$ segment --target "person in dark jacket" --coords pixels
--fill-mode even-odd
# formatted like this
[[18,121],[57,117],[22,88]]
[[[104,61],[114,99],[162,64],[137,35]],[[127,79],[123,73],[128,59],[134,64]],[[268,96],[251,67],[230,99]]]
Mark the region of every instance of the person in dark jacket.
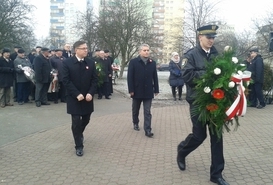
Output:
[[[14,62],[15,58],[16,59],[18,54],[18,50],[21,49],[21,46],[14,46],[14,52],[10,55],[10,59]],[[15,103],[17,100],[17,83],[16,78],[14,78],[13,87],[13,97]]]
[[170,85],[172,90],[172,94],[174,99],[175,102],[176,100],[176,87],[178,90],[179,100],[182,100],[182,90],[184,83],[181,72],[181,63],[182,63],[180,59],[179,54],[177,52],[173,52],[172,55],[171,60],[169,64],[169,72],[170,70],[169,83]]
[[[206,138],[207,134],[207,126],[202,124],[198,119],[199,115],[194,114],[194,107],[199,105],[193,104],[196,97],[195,85],[194,79],[202,78],[202,75],[206,73],[205,65],[205,61],[211,62],[212,57],[218,54],[218,53],[214,46],[213,46],[216,35],[217,25],[207,25],[201,27],[197,29],[198,33],[199,44],[195,47],[189,50],[184,56],[182,62],[182,76],[186,84],[187,90],[186,100],[189,104],[190,108],[191,120],[193,124],[192,133],[187,136],[185,140],[180,143],[177,148],[178,153],[177,156],[177,163],[180,170],[185,170],[186,168],[185,158],[193,151],[199,146],[201,145]],[[219,140],[217,136],[209,131],[210,136],[211,148],[211,160],[210,177],[210,181],[211,181],[220,185],[228,185],[228,183],[224,180],[222,176],[222,172],[224,168],[223,143],[223,136]]]
[[33,65],[34,58],[36,57],[35,54],[36,54],[36,50],[34,49],[33,48],[29,54],[28,53],[28,58],[31,64]]
[[[259,109],[261,109],[265,107],[266,105],[264,99],[263,92],[264,74],[264,66],[263,59],[259,53],[258,55],[258,48],[254,47],[251,50],[250,48],[250,53],[252,60],[251,64],[249,68],[252,73],[251,77],[254,83],[252,84],[251,89],[252,96],[251,103],[250,107],[255,107]],[[257,101],[257,99],[259,101],[259,105]]]
[[104,76],[103,83],[102,85],[98,87],[98,99],[102,99],[103,94],[105,97],[105,99],[112,99],[108,96],[110,95],[109,88],[109,80],[111,76],[112,78],[112,72],[111,61],[106,58],[103,50],[102,49],[99,53],[99,57],[94,58],[96,62],[100,63],[100,64],[102,67],[103,72]]
[[23,67],[28,67],[32,68],[32,66],[29,60],[25,55],[25,51],[23,49],[19,49],[18,52],[17,58],[14,61],[14,65],[16,72],[17,91],[17,101],[19,105],[29,102],[30,88],[30,84],[31,84],[30,80],[27,79],[24,73]]
[[58,80],[59,87],[59,91],[58,91],[52,94],[54,94],[53,100],[54,98],[54,103],[58,103],[58,100],[60,96],[61,102],[66,102],[65,99],[65,88],[63,84],[63,62],[65,59],[66,58],[62,56],[62,50],[60,49],[56,49],[55,51],[55,55],[50,58],[50,61],[52,68],[56,70],[58,74],[57,76]]
[[13,61],[9,58],[10,56],[10,50],[8,49],[3,49],[2,52],[2,57],[0,57],[0,105],[3,109],[6,106],[12,106],[14,105],[10,102],[11,90],[12,85],[13,87],[14,73],[14,66]]
[[150,131],[152,130],[151,125],[151,118],[152,120],[151,109],[152,100],[159,92],[159,88],[157,70],[156,66],[156,62],[149,58],[150,52],[150,46],[146,44],[142,44],[139,48],[139,56],[131,60],[130,61],[128,68],[127,80],[129,93],[132,99],[132,115],[134,130],[139,131],[139,110],[142,102],[143,102],[144,114],[144,129],[146,137],[153,137],[154,134]]
[[66,58],[72,57],[72,54],[71,49],[69,44],[65,44],[64,47],[63,51],[62,56]]
[[110,55],[110,51],[106,49],[107,50],[104,50],[106,60],[107,60],[109,64],[110,62],[111,69],[110,67],[111,73],[111,75],[108,75],[109,80],[108,85],[108,92],[110,96],[113,92],[113,84],[112,80],[113,72],[112,65],[114,61],[114,60]]
[[83,133],[86,127],[89,122],[91,114],[94,111],[93,98],[96,91],[98,77],[96,71],[95,62],[91,58],[87,57],[88,51],[87,44],[83,41],[78,41],[74,43],[73,47],[75,51],[75,56],[67,59],[63,62],[63,83],[66,89],[67,97],[66,95],[67,109],[67,113],[71,114],[72,122],[72,131],[74,139],[76,152],[77,156],[83,156],[83,137]]
[[47,94],[49,86],[51,80],[50,77],[51,67],[49,61],[49,49],[47,48],[42,48],[39,55],[34,59],[34,68],[36,81],[35,98],[36,106],[39,107],[42,105],[50,105],[50,103],[48,103]]

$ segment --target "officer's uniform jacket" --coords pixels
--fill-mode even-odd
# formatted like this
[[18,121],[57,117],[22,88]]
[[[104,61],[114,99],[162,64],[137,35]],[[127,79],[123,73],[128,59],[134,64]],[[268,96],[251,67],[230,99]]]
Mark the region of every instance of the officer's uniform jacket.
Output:
[[197,45],[197,46],[191,49],[187,52],[184,55],[182,62],[182,78],[183,78],[185,83],[186,83],[187,92],[186,97],[187,102],[191,104],[195,99],[196,93],[194,87],[195,89],[196,84],[194,83],[194,79],[196,79],[201,78],[201,77],[206,71],[205,72],[206,61],[211,61],[212,57],[216,56],[218,53],[215,47],[213,46],[210,50],[210,52],[207,56],[207,53],[202,49],[200,45]]

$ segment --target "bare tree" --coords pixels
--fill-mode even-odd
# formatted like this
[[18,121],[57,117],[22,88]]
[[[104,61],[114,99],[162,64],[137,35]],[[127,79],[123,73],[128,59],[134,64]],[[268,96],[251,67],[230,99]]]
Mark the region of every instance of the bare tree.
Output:
[[254,29],[256,30],[257,44],[262,55],[264,59],[268,59],[269,62],[271,62],[273,57],[272,56],[272,52],[271,54],[269,50],[270,40],[270,33],[273,32],[273,25],[272,18],[273,14],[271,10],[267,15],[259,19],[257,19],[253,20]]
[[1,1],[0,6],[0,48],[7,47],[11,47],[16,44],[18,44],[27,49],[31,48],[34,44],[35,44],[36,40],[34,36],[33,29],[31,25],[31,17],[30,19],[29,14],[33,9],[35,7],[26,3],[21,0],[4,0],[6,1]]
[[146,1],[142,0],[135,1],[129,0],[113,0],[111,3],[104,7],[100,13],[98,29],[98,36],[100,40],[99,44],[103,47],[106,47],[111,50],[114,58],[120,55],[121,61],[121,68],[120,77],[122,77],[124,69],[127,65],[131,58],[137,54],[137,49],[139,45],[143,43],[147,43],[151,45],[151,46],[155,45],[155,35],[152,31],[151,26],[151,21],[148,15],[147,6]]
[[183,38],[180,39],[183,40],[184,46],[183,50],[187,50],[192,47],[195,46],[198,41],[198,34],[196,30],[203,25],[216,20],[217,6],[220,2],[221,1],[210,2],[206,0],[186,0],[187,4],[186,3],[185,13],[185,17],[183,27],[184,33]]
[[86,12],[84,13],[78,12],[79,16],[77,20],[77,22],[74,26],[74,28],[77,28],[78,32],[78,34],[80,34],[81,39],[86,41],[90,51],[94,51],[98,46],[99,41],[97,32],[98,26],[98,21],[93,11],[93,9],[88,8]]

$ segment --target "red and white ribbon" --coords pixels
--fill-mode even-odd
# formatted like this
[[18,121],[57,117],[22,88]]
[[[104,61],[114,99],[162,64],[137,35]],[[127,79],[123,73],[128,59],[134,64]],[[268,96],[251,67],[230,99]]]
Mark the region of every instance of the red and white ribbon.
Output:
[[250,81],[251,76],[251,72],[249,71],[244,71],[243,73],[239,74],[233,74],[231,78],[231,80],[237,84],[238,95],[233,103],[230,108],[226,111],[227,119],[228,120],[230,120],[236,116],[241,116],[245,115],[247,107],[247,101],[244,92],[245,89],[243,85],[243,81]]

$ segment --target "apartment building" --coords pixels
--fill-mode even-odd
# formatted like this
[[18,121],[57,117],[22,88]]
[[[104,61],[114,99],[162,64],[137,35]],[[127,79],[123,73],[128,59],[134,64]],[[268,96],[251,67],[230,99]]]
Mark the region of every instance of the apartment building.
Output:
[[183,35],[183,30],[184,8],[184,0],[177,1],[175,0],[154,0],[153,5],[153,11],[152,15],[153,19],[153,24],[152,22],[154,32],[158,35],[159,46],[156,50],[156,52],[158,63],[168,63],[172,52],[179,52],[180,47],[182,43],[180,43],[180,39]]
[[50,0],[50,32],[51,44],[51,48],[62,48],[62,47],[65,43],[69,43],[72,44],[81,37],[77,34],[77,30],[75,29],[78,16],[80,15],[80,12],[84,12],[86,10],[87,4],[87,0]]

